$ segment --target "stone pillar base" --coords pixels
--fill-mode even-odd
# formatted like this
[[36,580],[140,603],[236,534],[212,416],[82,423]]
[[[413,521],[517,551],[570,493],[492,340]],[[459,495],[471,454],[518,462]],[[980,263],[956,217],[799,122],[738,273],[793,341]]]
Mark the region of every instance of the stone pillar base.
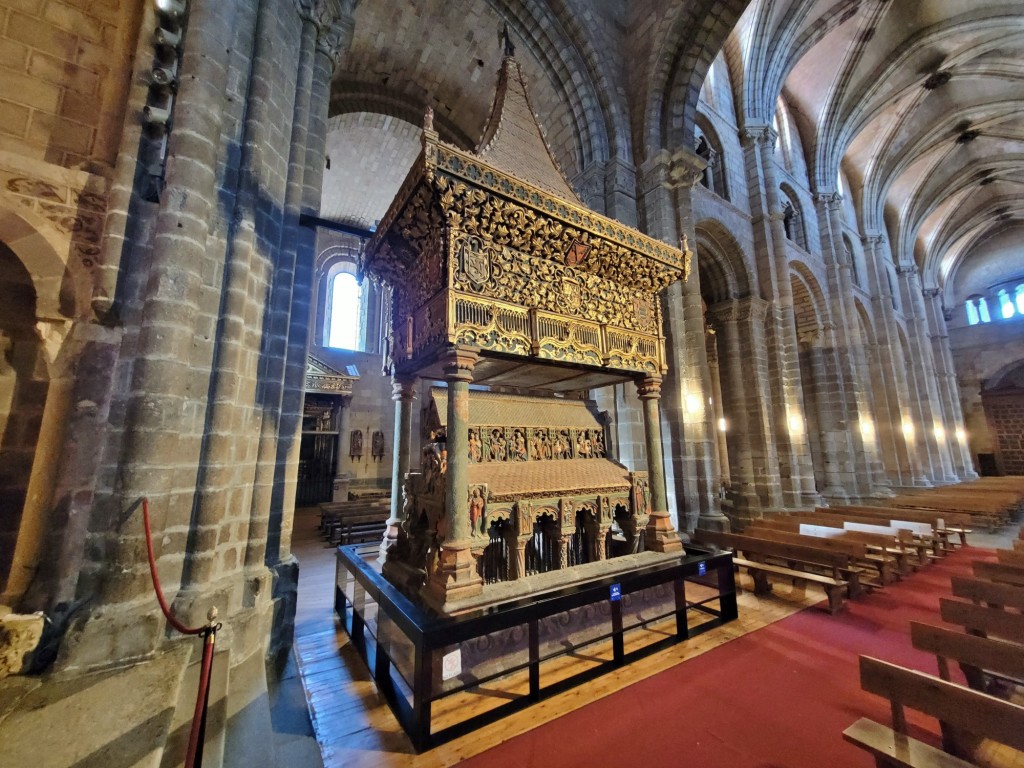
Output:
[[729,518],[723,514],[718,513],[714,514],[701,515],[698,520],[696,529],[716,532],[727,533],[731,533],[731,522]]
[[395,520],[387,520],[387,527],[382,539],[379,549],[378,562],[382,564],[386,561],[388,550],[398,543],[401,521]]
[[342,474],[335,477],[332,490],[332,501],[336,502],[341,501],[347,501],[351,479],[350,475]]
[[671,553],[669,552],[681,552],[683,547],[678,534],[672,525],[671,518],[668,512],[652,512],[647,526],[645,530],[645,541],[647,551]]
[[447,603],[456,602],[480,594],[483,590],[483,581],[475,570],[475,564],[469,541],[447,543],[442,546],[435,568],[429,573],[422,595],[433,605],[441,609]]

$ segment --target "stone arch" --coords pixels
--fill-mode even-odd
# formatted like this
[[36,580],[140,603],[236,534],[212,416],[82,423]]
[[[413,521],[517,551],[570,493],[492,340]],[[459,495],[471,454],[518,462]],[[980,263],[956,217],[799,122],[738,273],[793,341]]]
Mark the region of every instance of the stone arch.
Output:
[[716,2],[702,0],[682,6],[674,17],[665,19],[653,35],[662,42],[651,53],[653,64],[650,74],[650,85],[644,116],[645,149],[649,156],[660,150],[693,145],[693,130],[701,85],[713,61],[748,4],[750,0],[730,0]]
[[712,123],[704,115],[698,114],[696,118],[694,152],[708,163],[701,176],[700,183],[720,197],[728,201],[730,199],[728,187],[728,176],[725,165],[725,157],[722,141]]
[[784,229],[787,239],[805,251],[808,250],[808,241],[805,216],[799,196],[794,188],[783,182],[780,187]]
[[49,520],[61,449],[71,399],[70,382],[71,363],[66,343],[81,302],[76,301],[76,282],[65,257],[71,245],[47,224],[35,221],[31,212],[12,209],[0,196],[0,296],[5,297],[0,306],[0,602],[17,607],[35,577],[48,538],[59,534]]
[[794,262],[790,271],[794,317],[798,342],[798,356],[803,414],[816,486],[819,490],[830,489],[833,485],[830,474],[833,451],[829,449],[833,441],[829,425],[833,423],[828,410],[836,405],[829,400],[836,374],[834,362],[829,353],[833,346],[827,308],[819,285],[804,263]]
[[697,223],[695,228],[697,237],[696,252],[697,267],[700,272],[702,293],[708,305],[729,299],[745,298],[751,294],[751,283],[745,255],[741,245],[722,223],[713,219],[704,219]]

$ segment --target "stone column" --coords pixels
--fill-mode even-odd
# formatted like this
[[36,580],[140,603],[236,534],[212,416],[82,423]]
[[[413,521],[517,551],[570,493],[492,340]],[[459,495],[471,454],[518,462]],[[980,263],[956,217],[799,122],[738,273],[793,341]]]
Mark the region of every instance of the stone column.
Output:
[[660,402],[661,392],[661,377],[649,376],[637,381],[638,395],[643,404],[643,411],[652,509],[646,532],[646,544],[648,550],[663,552],[681,551],[682,544],[673,526],[668,509],[665,482],[664,461],[662,451]]
[[771,420],[766,405],[770,403],[766,351],[763,329],[768,303],[754,296],[743,299],[719,303],[708,309],[708,316],[717,333],[723,409],[726,414],[726,441],[730,456],[731,487],[728,492],[740,520],[750,520],[766,508],[781,508],[783,504],[778,475],[778,465],[770,438]]
[[[404,485],[406,476],[409,470],[412,435],[412,405],[415,395],[415,386],[418,380],[413,376],[394,375],[392,382],[395,416],[393,450],[393,461],[390,516],[387,522],[387,528],[380,547],[379,562],[384,562],[388,548],[397,543],[404,505]],[[449,472],[452,462],[452,455],[449,441]]]
[[[955,473],[962,479],[973,479],[977,477],[965,437],[964,417],[945,317],[942,306],[942,296],[939,288],[930,288],[923,291],[937,377],[940,400],[945,419],[949,447]],[[954,434],[948,434],[951,429]]]
[[435,602],[445,604],[478,594],[482,591],[482,580],[475,571],[471,550],[471,525],[469,513],[468,476],[469,384],[472,380],[472,373],[479,356],[475,350],[464,347],[453,347],[441,361],[448,387],[446,436],[447,468],[445,479],[445,508],[443,518],[439,525],[440,552],[437,567],[431,574],[426,586],[427,596]]
[[924,300],[917,265],[907,265],[896,268],[902,284],[908,339],[913,362],[910,367],[917,395],[915,404],[920,415],[922,437],[932,468],[932,480],[943,483],[954,482],[958,479],[952,470],[952,464],[945,433],[946,429],[937,390],[934,359],[927,333]]
[[841,428],[842,414],[840,405],[832,395],[842,386],[837,380],[839,367],[835,350],[834,325],[827,324],[816,330],[812,338],[802,340],[811,376],[804,378],[805,394],[805,408],[808,389],[813,391],[812,401],[820,446],[821,472],[825,486],[822,493],[828,500],[844,503],[849,500],[843,481],[843,457],[848,455],[850,449],[846,430]]
[[817,194],[815,198],[821,236],[822,253],[829,267],[827,271],[833,318],[836,328],[836,341],[839,352],[836,357],[842,390],[842,404],[852,475],[844,484],[850,485],[847,490],[861,496],[884,496],[891,495],[873,457],[879,455],[875,430],[866,434],[860,427],[863,417],[871,413],[865,388],[868,384],[861,377],[866,368],[864,340],[861,335],[851,273],[852,265],[843,240],[843,197],[837,192]]
[[335,476],[332,494],[332,501],[344,501],[348,499],[349,479],[344,470],[345,450],[350,423],[349,414],[349,408],[351,400],[351,395],[347,395],[340,398],[341,402],[338,409],[336,425],[338,433]]
[[893,296],[885,263],[889,257],[882,234],[868,234],[863,237],[869,274],[873,283],[872,298],[873,316],[875,320],[875,362],[879,376],[884,384],[882,392],[875,392],[876,415],[882,411],[875,428],[887,462],[887,470],[896,484],[908,486],[931,486],[916,449],[903,427],[904,419],[910,420],[910,398],[905,361],[897,329]]
[[[675,283],[664,292],[663,299],[667,343],[666,348],[668,370],[665,381],[665,417],[671,473],[666,479],[666,494],[678,512],[679,528],[689,531],[708,520],[709,527],[721,528],[729,523],[719,510],[718,491],[720,480],[713,419],[707,401],[711,391],[710,374],[704,341],[705,328],[698,270],[694,266],[685,281]],[[682,149],[671,155],[663,149],[645,162],[642,168],[642,202],[647,232],[668,242],[680,242],[680,235],[695,243],[695,231],[692,219],[692,189],[707,163],[691,152]]]
[[767,325],[769,336],[769,365],[774,428],[771,433],[777,450],[784,501],[788,507],[816,506],[821,500],[814,486],[813,468],[805,429],[806,419],[803,406],[789,261],[774,158],[776,134],[769,126],[759,126],[746,129],[742,136],[750,195],[760,296],[770,304]]

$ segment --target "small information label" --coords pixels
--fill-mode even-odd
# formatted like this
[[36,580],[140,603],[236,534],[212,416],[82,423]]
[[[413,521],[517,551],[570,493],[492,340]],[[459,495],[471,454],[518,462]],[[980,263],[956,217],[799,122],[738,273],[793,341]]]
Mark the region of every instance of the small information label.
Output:
[[698,576],[702,576],[706,574],[707,569],[706,566],[706,562],[702,561],[698,563],[697,572]]
[[610,601],[619,601],[621,598],[621,585],[617,583],[610,586]]
[[462,673],[461,656],[461,649],[457,648],[454,650],[444,655],[442,659],[442,680],[446,681],[457,677]]

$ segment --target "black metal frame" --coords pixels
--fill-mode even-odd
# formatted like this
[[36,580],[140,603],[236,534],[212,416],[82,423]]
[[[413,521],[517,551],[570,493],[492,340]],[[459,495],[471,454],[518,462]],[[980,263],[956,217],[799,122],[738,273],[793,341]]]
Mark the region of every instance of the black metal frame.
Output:
[[[363,544],[338,547],[335,592],[335,610],[382,693],[417,751],[422,751],[472,731],[541,700],[588,681],[614,669],[738,618],[732,553],[708,552],[692,548],[680,557],[631,572],[588,580],[538,597],[528,597],[457,617],[441,616],[412,601],[368,563],[378,553],[378,547]],[[438,649],[520,625],[528,626],[529,661],[437,694],[432,694],[432,653]],[[431,703],[444,697],[479,686],[488,681],[524,670],[529,671],[529,693],[432,734],[431,729]],[[538,630],[540,620],[575,608],[610,602],[612,631],[560,652],[541,657]],[[365,592],[364,614],[373,609],[386,615],[414,647],[413,680],[406,680],[344,590],[351,579]],[[672,582],[676,607],[668,613],[649,617],[624,628],[621,600],[611,599],[611,587],[618,584],[622,595]],[[613,659],[542,687],[541,663],[611,638]],[[676,633],[625,654],[625,633],[662,621],[675,615]],[[685,582],[690,581],[719,590],[715,596],[698,602],[686,602]],[[711,617],[690,629],[687,619],[689,610]],[[411,693],[411,703],[399,687],[406,687]],[[718,601],[717,611],[708,604]]]

